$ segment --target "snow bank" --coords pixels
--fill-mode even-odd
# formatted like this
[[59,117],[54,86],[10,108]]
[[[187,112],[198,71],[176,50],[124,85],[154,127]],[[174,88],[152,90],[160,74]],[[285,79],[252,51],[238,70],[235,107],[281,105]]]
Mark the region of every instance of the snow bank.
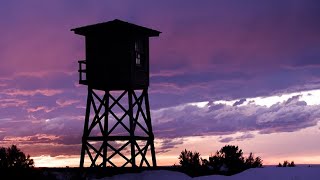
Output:
[[178,172],[162,170],[146,171],[141,173],[116,175],[112,177],[106,177],[99,180],[171,180],[169,179],[178,180],[320,180],[320,167],[288,167],[284,168],[274,167],[266,167],[264,168],[258,168],[250,169],[241,173],[231,176],[227,176],[215,175],[198,177],[192,178],[182,173]]
[[100,179],[98,180],[168,180],[172,179],[177,180],[191,180],[192,178],[187,175],[183,173],[173,171],[161,170],[153,170],[149,171],[144,171],[140,173],[135,173],[116,175],[112,177],[108,177]]

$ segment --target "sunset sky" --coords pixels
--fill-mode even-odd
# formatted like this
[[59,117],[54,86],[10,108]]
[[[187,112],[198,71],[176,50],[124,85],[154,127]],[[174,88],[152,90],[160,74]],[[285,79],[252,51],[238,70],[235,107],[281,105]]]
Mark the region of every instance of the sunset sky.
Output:
[[178,154],[185,149],[199,152],[204,159],[227,144],[237,145],[246,153],[252,152],[263,159],[265,164],[277,164],[286,160],[293,161],[297,164],[320,164],[320,0],[232,0],[228,1],[220,0],[175,0],[159,1],[141,0],[137,1],[125,0],[88,1],[84,0],[33,0],[27,1],[5,0],[0,2],[0,144],[5,147],[15,144],[34,159],[37,166],[59,167],[79,165],[79,159],[87,93],[86,86],[78,85],[78,60],[85,59],[84,39],[69,30],[81,26],[119,19],[161,31],[160,37],[150,39],[150,87],[149,91],[152,121],[156,140],[157,164],[164,165],[178,164]]

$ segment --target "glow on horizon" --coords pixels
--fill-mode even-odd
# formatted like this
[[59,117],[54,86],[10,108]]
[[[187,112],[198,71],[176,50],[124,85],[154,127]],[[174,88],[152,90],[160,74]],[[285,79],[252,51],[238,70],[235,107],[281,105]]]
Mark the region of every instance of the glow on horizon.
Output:
[[[49,155],[40,155],[42,156],[37,156],[32,157],[30,158],[34,159],[35,164],[35,167],[79,167],[80,161],[80,155],[74,155],[66,156],[62,155],[53,157]],[[178,155],[171,155],[157,154],[157,165],[160,166],[165,166],[177,164],[178,160]],[[85,166],[90,166],[90,162],[89,159],[85,159]],[[117,159],[113,160],[117,162]]]
[[[320,122],[317,126],[316,126],[300,130],[296,132],[265,134],[260,134],[254,131],[248,132],[256,136],[252,139],[248,139],[240,141],[236,140],[232,141],[226,144],[236,144],[246,152],[244,153],[254,152],[257,156],[261,156],[265,165],[274,165],[284,160],[293,161],[297,164],[320,164],[320,156],[316,154],[303,154],[303,152],[285,154],[286,149],[294,146],[295,141],[300,141],[294,138],[296,137],[300,137],[308,138],[308,136],[314,138],[319,135],[319,130]],[[184,143],[170,150],[169,152],[157,154],[157,159],[158,165],[163,166],[178,164],[178,154],[188,146],[188,150],[199,151],[203,158],[207,158],[211,154],[222,147],[225,143],[219,142],[219,136],[213,135],[214,136],[188,137],[184,137]],[[320,105],[320,91],[318,88],[317,90],[313,90],[283,94],[265,97],[246,98],[246,101],[238,106],[245,106],[251,104],[262,106],[266,106],[268,108],[277,103],[282,103],[295,96],[300,96],[299,101],[305,101],[309,105]],[[52,157],[47,155],[38,156],[32,157],[35,161],[35,166],[38,167],[79,167],[79,155],[61,156]],[[210,106],[209,101],[205,101],[201,102],[197,102],[184,104],[167,108],[174,108],[178,109],[182,108],[186,105],[191,105],[196,106],[199,108],[209,108]],[[222,104],[231,106],[236,102],[240,101],[240,99],[234,100],[221,100],[212,102],[215,104]],[[273,147],[274,145],[284,143],[281,141],[284,141],[291,144],[284,148],[283,152],[278,152],[280,147]],[[222,136],[225,137],[237,137],[243,134],[239,132],[238,133]],[[210,143],[215,142],[213,146],[207,147]],[[85,162],[86,165],[89,165],[89,162]],[[164,109],[159,109],[157,111],[161,111]]]
[[[179,163],[178,157],[181,151],[185,149],[200,152],[202,158],[207,158],[225,145],[229,144],[239,146],[243,151],[246,158],[250,152],[253,152],[255,156],[261,156],[264,165],[276,165],[284,160],[293,161],[297,164],[320,164],[320,155],[315,151],[308,152],[308,147],[315,146],[309,141],[299,142],[295,137],[301,137],[302,139],[309,138],[317,138],[319,134],[319,130],[320,122],[318,125],[316,126],[300,130],[296,132],[267,134],[260,134],[254,131],[249,133],[255,134],[255,138],[242,141],[235,141],[226,143],[219,142],[219,136],[188,137],[184,138],[184,143],[176,147],[165,153],[157,153],[157,164],[160,166],[171,166],[175,164],[178,165]],[[80,159],[79,155],[73,155],[67,156],[62,155],[53,157],[47,155],[33,157],[36,167],[79,167],[79,163]],[[294,145],[301,145],[297,148],[301,150],[297,152],[290,151]],[[235,137],[241,135],[241,133],[235,133],[227,137]],[[86,159],[85,165],[89,167],[89,159]],[[286,143],[282,142],[286,141]]]

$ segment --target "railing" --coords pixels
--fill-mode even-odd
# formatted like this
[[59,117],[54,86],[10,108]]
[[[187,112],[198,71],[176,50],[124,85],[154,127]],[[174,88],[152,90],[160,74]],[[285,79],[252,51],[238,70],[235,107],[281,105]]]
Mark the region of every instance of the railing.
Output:
[[79,62],[78,60],[79,66],[79,71],[78,69],[79,75],[79,84],[85,84],[85,85],[87,84],[86,73],[86,60],[80,60]]

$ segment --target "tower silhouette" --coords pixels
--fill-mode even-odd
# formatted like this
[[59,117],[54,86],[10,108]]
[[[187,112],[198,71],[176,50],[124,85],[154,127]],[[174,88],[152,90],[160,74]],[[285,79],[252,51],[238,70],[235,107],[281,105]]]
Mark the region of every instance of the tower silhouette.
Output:
[[126,22],[116,19],[112,21],[71,29],[76,34],[85,36],[86,60],[78,61],[79,65],[79,84],[88,85],[88,92],[82,143],[80,162],[80,167],[84,167],[87,162],[91,163],[90,167],[128,167],[156,166],[156,161],[154,143],[154,135],[152,130],[149,101],[148,97],[149,75],[149,37],[159,36],[161,32]]

